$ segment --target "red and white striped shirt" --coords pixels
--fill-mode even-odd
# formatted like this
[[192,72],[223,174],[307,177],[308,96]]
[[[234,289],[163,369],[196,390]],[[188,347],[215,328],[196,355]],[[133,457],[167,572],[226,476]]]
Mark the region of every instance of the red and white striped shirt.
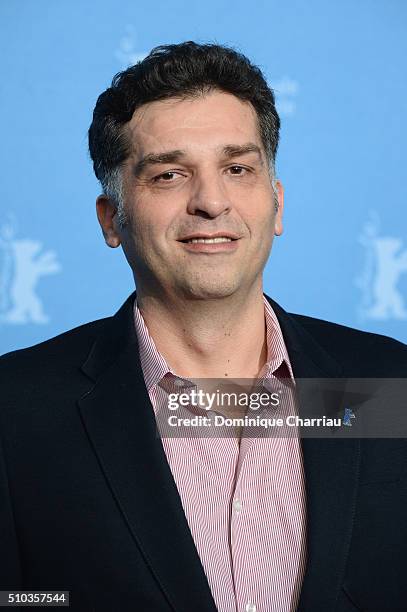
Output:
[[[179,493],[186,518],[216,605],[219,612],[293,612],[297,606],[304,573],[306,552],[305,537],[306,520],[304,476],[300,439],[295,434],[288,437],[273,437],[269,436],[245,437],[243,430],[240,446],[236,437],[226,435],[212,436],[162,437],[162,444]],[[163,379],[179,385],[190,383],[173,372],[157,349],[135,300],[134,307],[134,318],[144,379],[156,417],[163,389],[159,384]],[[268,301],[264,297],[267,345],[267,360],[260,378],[276,380],[285,373],[294,382],[293,373],[278,320]]]

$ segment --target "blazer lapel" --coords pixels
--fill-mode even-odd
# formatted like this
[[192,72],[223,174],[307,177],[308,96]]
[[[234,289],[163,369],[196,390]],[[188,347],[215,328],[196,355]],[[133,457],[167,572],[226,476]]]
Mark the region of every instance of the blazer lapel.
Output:
[[[315,610],[334,610],[343,578],[352,530],[352,524],[356,501],[360,458],[360,439],[341,439],[302,437],[302,446],[305,477],[307,520],[307,556],[305,573],[297,612],[315,612]],[[325,382],[340,377],[342,368],[312,337],[294,318],[283,310],[272,299],[268,298],[279,320],[299,390],[299,411],[307,410],[307,402],[318,402],[325,413],[337,414],[340,406],[341,393],[324,393]],[[315,379],[315,385],[311,385],[311,379]]]
[[132,318],[133,293],[107,325],[106,330],[96,342],[81,369],[97,384],[78,401],[83,422],[108,483],[132,535],[169,603],[177,611],[216,612],[216,608],[184,514],[179,495],[160,440],[157,435],[154,415],[145,385],[139,360],[137,341]]

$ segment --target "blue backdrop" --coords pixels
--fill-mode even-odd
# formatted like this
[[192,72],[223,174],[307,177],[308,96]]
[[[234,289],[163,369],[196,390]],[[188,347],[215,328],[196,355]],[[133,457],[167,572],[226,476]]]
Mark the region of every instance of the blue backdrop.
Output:
[[0,353],[36,343],[84,322],[112,314],[134,288],[131,273],[121,251],[106,248],[95,215],[95,198],[99,191],[87,152],[87,131],[98,94],[107,87],[115,73],[144,56],[154,45],[189,40],[230,43],[260,65],[276,93],[282,125],[277,171],[286,188],[284,235],[276,239],[265,275],[265,290],[286,309],[393,336],[407,342],[407,262],[406,109],[407,5],[403,0],[336,0],[246,1],[222,2],[215,0],[197,3],[183,0],[145,2],[102,0],[98,1],[3,0],[0,9],[1,120],[0,311]]

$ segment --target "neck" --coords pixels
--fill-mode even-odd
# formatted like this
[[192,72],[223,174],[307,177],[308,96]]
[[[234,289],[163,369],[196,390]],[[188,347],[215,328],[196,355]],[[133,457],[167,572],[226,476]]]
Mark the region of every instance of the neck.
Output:
[[150,334],[154,341],[158,350],[166,360],[169,366],[177,375],[188,378],[256,378],[267,359],[266,332],[263,293],[261,287],[243,296],[231,296],[226,298],[211,300],[184,300],[173,298],[162,300],[137,290],[137,302]]

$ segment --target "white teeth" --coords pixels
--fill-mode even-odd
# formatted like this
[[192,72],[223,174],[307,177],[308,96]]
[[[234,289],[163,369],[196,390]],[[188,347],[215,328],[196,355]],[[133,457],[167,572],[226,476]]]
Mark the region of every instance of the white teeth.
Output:
[[187,240],[187,243],[202,243],[206,244],[217,243],[229,242],[233,240],[231,238],[223,237],[217,237],[215,238],[199,238]]

